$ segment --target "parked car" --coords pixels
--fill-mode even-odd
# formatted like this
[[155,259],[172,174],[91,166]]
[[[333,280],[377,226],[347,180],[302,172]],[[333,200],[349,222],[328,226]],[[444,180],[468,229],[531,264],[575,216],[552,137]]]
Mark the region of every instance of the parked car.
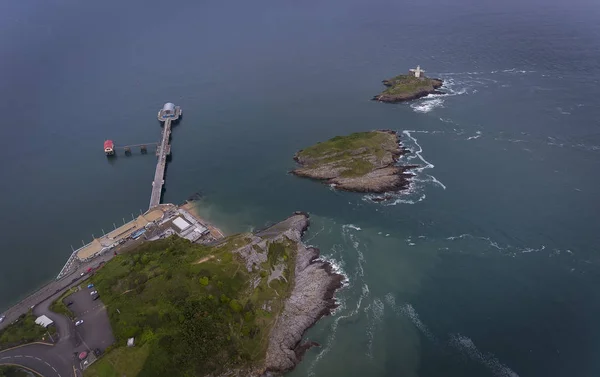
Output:
[[75,323],[75,326],[79,326],[79,325],[83,324],[84,321],[80,319],[81,320],[77,320]]
[[93,301],[97,300],[100,296],[99,295],[95,295],[93,298]]
[[80,360],[83,360],[87,358],[88,353],[85,351],[84,351],[80,353],[79,354],[78,356]]
[[6,316],[4,315],[0,315],[0,322],[1,324],[4,320]]
[[66,305],[69,306],[71,306],[73,303],[73,301],[68,301]]
[[88,290],[89,289],[94,287],[94,284],[91,283],[87,285]]
[[90,292],[90,295],[94,295],[98,293],[95,289],[94,291]]

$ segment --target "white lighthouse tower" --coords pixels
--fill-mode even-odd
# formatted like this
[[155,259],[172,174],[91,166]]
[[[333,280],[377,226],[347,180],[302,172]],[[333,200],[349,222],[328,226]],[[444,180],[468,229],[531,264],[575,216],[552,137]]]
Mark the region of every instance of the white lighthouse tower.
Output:
[[410,69],[409,71],[414,74],[414,77],[419,78],[425,73],[425,71],[421,69],[419,65],[418,65],[416,69]]

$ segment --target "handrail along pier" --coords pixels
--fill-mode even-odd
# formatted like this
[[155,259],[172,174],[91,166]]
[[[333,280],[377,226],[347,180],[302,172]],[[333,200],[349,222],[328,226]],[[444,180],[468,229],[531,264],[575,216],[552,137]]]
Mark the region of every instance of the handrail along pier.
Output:
[[170,141],[171,127],[174,122],[178,121],[182,114],[181,108],[171,103],[166,103],[158,113],[158,120],[163,123],[163,129],[161,142],[157,149],[157,155],[158,159],[155,172],[154,179],[152,183],[152,191],[149,206],[150,209],[160,204],[161,196],[165,181],[164,180],[164,175],[167,161],[167,157],[170,153],[171,148]]

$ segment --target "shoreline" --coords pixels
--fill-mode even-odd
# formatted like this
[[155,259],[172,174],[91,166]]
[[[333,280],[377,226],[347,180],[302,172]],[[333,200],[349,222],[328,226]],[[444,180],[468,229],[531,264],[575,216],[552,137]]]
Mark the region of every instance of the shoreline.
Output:
[[296,223],[289,227],[292,232],[285,232],[286,236],[291,237],[297,242],[298,248],[296,255],[295,266],[294,284],[289,298],[285,299],[285,305],[269,335],[269,345],[265,361],[265,369],[261,376],[268,376],[274,374],[280,375],[293,369],[301,362],[304,354],[307,350],[319,344],[309,339],[303,339],[306,332],[324,316],[331,315],[333,311],[338,305],[335,299],[335,293],[344,286],[345,276],[336,272],[333,265],[329,262],[319,258],[320,252],[318,248],[305,245],[302,238],[310,224],[309,215],[302,212],[298,212],[283,222],[291,220]]
[[219,228],[215,226],[209,222],[200,215],[197,210],[197,205],[198,201],[194,200],[187,200],[186,202],[177,207],[187,212],[208,228],[212,236],[216,239],[221,239],[226,237],[225,233]]

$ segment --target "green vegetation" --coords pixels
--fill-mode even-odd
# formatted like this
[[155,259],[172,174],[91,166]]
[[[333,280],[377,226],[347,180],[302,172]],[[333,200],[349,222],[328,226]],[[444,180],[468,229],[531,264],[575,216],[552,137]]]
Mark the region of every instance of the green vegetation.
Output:
[[150,351],[151,345],[147,343],[140,347],[120,347],[115,349],[100,359],[84,372],[86,377],[108,377],[137,376],[142,369],[148,357]]
[[[296,247],[291,241],[270,244],[268,251],[269,260],[249,273],[244,260],[232,251],[251,242],[249,235],[242,234],[230,237],[220,244],[213,246],[198,245],[176,237],[144,244],[134,252],[117,256],[96,273],[92,279],[107,309],[117,343],[112,351],[86,370],[85,376],[191,376],[214,375],[226,369],[248,369],[260,366],[266,353],[269,332],[279,310],[283,308],[282,299],[289,295]],[[267,282],[273,266],[286,265],[281,278]],[[126,348],[126,340],[135,336],[135,348]]]
[[390,87],[381,94],[396,95],[417,92],[424,90],[431,90],[434,85],[436,81],[425,77],[419,78],[415,77],[412,75],[400,75],[390,79],[383,82]]
[[34,323],[36,318],[30,311],[29,313],[20,317],[16,323],[11,324],[2,330],[0,330],[0,349],[3,349],[26,343],[37,341],[43,341],[47,335],[46,333],[54,334],[56,330],[54,326],[49,326],[47,329]]
[[31,375],[23,370],[13,366],[0,366],[0,377],[27,377]]
[[386,153],[387,150],[392,150],[397,148],[397,140],[395,135],[390,133],[377,131],[364,132],[354,133],[347,136],[337,136],[325,142],[319,143],[303,150],[298,153],[297,157],[304,167],[309,169],[313,169],[326,164],[329,164],[336,168],[343,168],[342,177],[356,177],[363,176],[379,166],[379,162]]
[[71,319],[74,319],[74,315],[65,303],[64,300],[73,293],[75,292],[75,288],[71,288],[60,296],[59,298],[50,305],[50,310],[56,313],[61,314]]

